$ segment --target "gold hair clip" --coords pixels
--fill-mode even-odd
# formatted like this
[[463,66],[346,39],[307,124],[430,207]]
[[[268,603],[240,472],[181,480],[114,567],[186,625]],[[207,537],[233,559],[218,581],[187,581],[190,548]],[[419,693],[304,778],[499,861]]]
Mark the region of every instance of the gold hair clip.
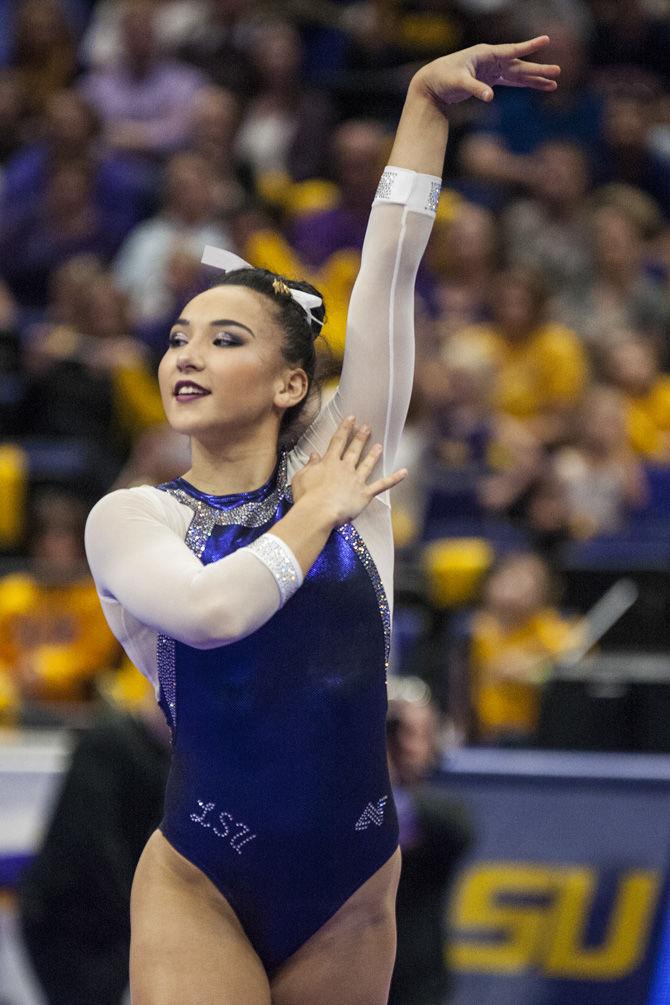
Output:
[[291,290],[285,282],[279,278],[276,278],[273,282],[273,289],[276,294],[280,294],[286,296],[291,296]]

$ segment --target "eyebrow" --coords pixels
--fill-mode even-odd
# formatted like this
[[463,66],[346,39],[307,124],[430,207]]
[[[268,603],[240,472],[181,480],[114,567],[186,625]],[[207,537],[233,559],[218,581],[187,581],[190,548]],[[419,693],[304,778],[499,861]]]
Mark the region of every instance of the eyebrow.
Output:
[[[209,322],[209,327],[220,327],[228,325],[233,325],[243,329],[255,338],[255,335],[253,331],[245,325],[233,319],[218,319]],[[191,324],[189,320],[184,318],[178,318],[172,325],[173,328],[177,326],[188,326]]]

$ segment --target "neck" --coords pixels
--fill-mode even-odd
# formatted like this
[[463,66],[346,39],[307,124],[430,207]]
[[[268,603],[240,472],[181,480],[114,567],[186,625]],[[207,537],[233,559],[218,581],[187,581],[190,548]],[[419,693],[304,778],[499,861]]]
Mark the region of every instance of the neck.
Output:
[[192,436],[191,442],[192,464],[183,477],[200,490],[209,494],[226,495],[252,491],[263,485],[271,476],[277,462],[277,438],[266,436],[263,440],[243,441],[220,443],[206,443]]

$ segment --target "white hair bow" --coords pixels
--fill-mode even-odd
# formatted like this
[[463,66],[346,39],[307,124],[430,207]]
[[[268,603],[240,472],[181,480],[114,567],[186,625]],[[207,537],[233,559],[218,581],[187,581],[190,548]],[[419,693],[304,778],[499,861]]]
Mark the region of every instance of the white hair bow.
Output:
[[[202,264],[219,269],[225,272],[240,269],[250,269],[254,267],[232,252],[208,245],[204,249],[201,260]],[[291,297],[304,311],[309,321],[322,327],[323,321],[314,315],[313,310],[322,305],[323,301],[321,297],[304,291],[287,287]]]

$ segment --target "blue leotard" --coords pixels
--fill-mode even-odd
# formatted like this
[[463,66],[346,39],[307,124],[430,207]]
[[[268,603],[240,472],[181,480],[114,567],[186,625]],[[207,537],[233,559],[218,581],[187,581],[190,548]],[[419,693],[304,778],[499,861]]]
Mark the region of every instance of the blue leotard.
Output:
[[[255,632],[239,642],[202,652],[162,635],[159,640],[160,702],[173,729],[173,753],[161,830],[174,847],[203,870],[229,901],[268,972],[272,972],[312,935],[393,852],[397,844],[397,824],[387,770],[384,722],[386,703],[385,671],[389,639],[389,608],[377,571],[355,527],[347,524],[333,533],[300,589],[276,615]],[[284,455],[270,482],[252,493],[222,497],[206,495],[180,479],[160,487],[195,510],[186,541],[203,563],[213,562],[258,538],[291,506]]]
[[348,314],[346,350],[339,389],[291,450],[282,452],[270,481],[254,491],[226,497],[207,495],[180,477],[157,488],[144,486],[112,492],[95,505],[86,524],[86,550],[107,620],[133,662],[150,679],[173,732],[173,756],[161,828],[168,842],[212,880],[233,908],[270,974],[293,953],[395,852],[398,826],[387,773],[385,748],[386,672],[388,663],[393,553],[389,497],[376,497],[354,521],[333,531],[313,567],[289,596],[263,549],[277,545],[269,532],[291,505],[290,481],[312,451],[323,452],[344,415],[352,413],[371,424],[373,439],[383,443],[381,471],[392,471],[412,387],[414,279],[433,221],[440,179],[388,167],[377,192]]

